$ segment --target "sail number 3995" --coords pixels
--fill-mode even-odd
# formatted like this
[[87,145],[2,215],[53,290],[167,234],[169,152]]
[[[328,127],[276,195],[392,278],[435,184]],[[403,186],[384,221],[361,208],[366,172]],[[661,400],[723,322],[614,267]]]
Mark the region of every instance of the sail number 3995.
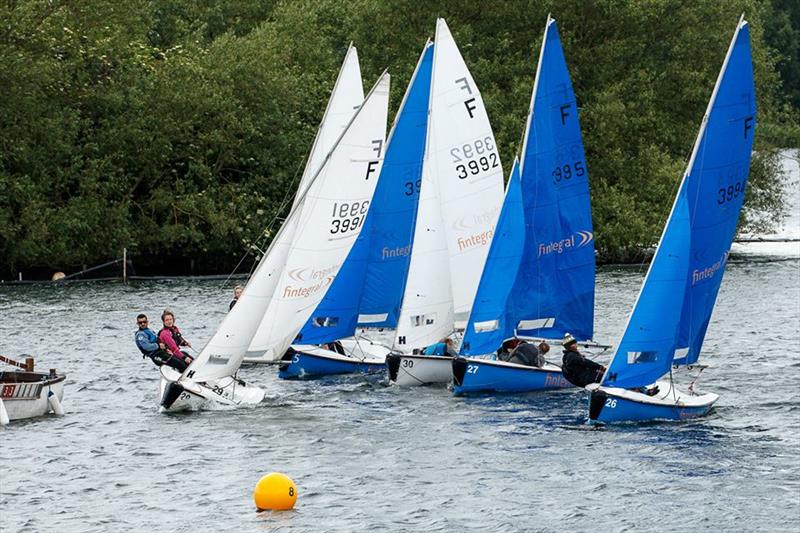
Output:
[[492,137],[487,135],[485,138],[476,140],[451,149],[450,153],[453,158],[453,162],[456,163],[455,168],[459,179],[465,179],[471,175],[478,175],[481,171],[485,172],[500,166],[499,160]]
[[334,203],[330,231],[331,234],[344,233],[358,229],[363,223],[369,207],[369,200],[365,200],[361,202],[350,202]]

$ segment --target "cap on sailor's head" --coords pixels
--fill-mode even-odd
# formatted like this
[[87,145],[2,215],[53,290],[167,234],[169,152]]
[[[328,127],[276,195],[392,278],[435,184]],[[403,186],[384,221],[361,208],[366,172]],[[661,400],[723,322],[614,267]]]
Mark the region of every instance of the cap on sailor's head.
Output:
[[562,346],[567,347],[572,344],[577,342],[575,338],[569,333],[566,333],[562,341]]

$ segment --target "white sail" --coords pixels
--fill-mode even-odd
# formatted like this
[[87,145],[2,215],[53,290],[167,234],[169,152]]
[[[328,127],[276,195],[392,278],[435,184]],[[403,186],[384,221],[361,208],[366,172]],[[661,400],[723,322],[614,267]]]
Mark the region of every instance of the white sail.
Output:
[[305,193],[295,210],[300,212],[295,235],[266,311],[246,354],[266,360],[276,360],[281,357],[324,296],[360,232],[380,173],[385,142],[389,89],[389,75],[384,73],[366,98]]
[[438,185],[444,232],[448,250],[456,323],[466,320],[473,303],[504,197],[504,182],[499,152],[481,95],[456,45],[445,21],[438,18],[436,32],[428,145],[428,157],[433,180]]
[[395,348],[407,353],[435,342],[454,331],[457,321],[466,321],[472,305],[504,197],[503,177],[499,154],[480,93],[460,54],[444,20],[437,19],[426,153],[423,165],[421,191],[408,278],[395,340]]
[[450,280],[450,272],[446,237],[443,227],[438,189],[430,171],[430,164],[427,158],[423,162],[420,195],[408,276],[394,344],[394,348],[404,353],[411,353],[414,348],[420,348],[433,343],[450,334],[454,330],[453,298]]
[[292,208],[296,207],[310,180],[316,173],[359,107],[364,99],[363,85],[357,50],[352,44],[348,48],[317,133],[295,196]]

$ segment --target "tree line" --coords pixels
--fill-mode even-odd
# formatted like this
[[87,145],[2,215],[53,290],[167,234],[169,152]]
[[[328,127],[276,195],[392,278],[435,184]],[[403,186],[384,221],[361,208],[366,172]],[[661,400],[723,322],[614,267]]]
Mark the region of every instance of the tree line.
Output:
[[391,112],[396,112],[423,44],[432,34],[437,16],[445,17],[484,98],[507,172],[520,145],[546,16],[550,12],[558,23],[580,110],[591,186],[596,240],[600,262],[634,262],[658,239],[738,17],[743,11],[750,22],[760,119],[742,228],[759,230],[780,218],[782,194],[778,147],[800,145],[800,6],[789,0],[732,0],[724,2],[577,0],[518,0],[481,6],[469,0],[445,0],[422,3],[411,0],[132,0],[126,3],[113,0],[8,0],[0,6],[0,279],[14,277],[17,271],[48,275],[54,270],[72,271],[116,257],[126,247],[140,272],[163,274],[229,272],[249,253],[239,270],[247,271],[271,238],[270,222],[284,216],[349,42],[357,46],[367,87],[388,66],[393,76]]

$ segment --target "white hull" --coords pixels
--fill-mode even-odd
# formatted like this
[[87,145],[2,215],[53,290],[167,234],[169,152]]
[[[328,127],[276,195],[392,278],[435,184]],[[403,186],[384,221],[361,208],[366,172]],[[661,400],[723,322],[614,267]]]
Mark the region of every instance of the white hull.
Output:
[[415,386],[433,384],[449,384],[453,378],[452,367],[453,357],[449,356],[415,355],[407,355],[393,354],[387,358],[387,364],[389,368],[389,377],[391,383],[402,386]]
[[174,369],[166,366],[162,366],[159,399],[162,412],[191,411],[195,410],[256,405],[262,401],[265,395],[264,391],[257,387],[245,385],[231,376],[207,382],[202,384],[188,380],[181,381],[179,384],[182,389],[175,399],[166,406],[164,404],[170,384],[175,384],[181,374]]
[[55,411],[53,406],[54,400],[48,399],[50,392],[52,392],[59,406],[63,396],[64,376],[44,382],[18,382],[0,383],[0,400],[8,420],[19,420],[42,416]]

